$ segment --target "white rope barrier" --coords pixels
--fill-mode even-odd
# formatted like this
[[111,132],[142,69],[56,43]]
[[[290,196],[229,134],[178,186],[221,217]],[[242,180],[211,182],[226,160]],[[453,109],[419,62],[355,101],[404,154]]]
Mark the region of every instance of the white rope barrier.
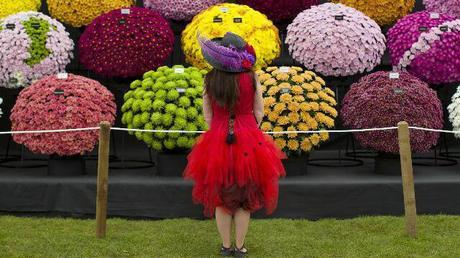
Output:
[[[269,132],[265,132],[270,135],[289,134],[303,134],[326,133],[348,133],[367,132],[382,131],[397,130],[399,127],[384,127],[380,128],[355,129],[341,130],[322,130],[300,131],[289,131]],[[92,131],[99,130],[99,127],[90,127],[86,128],[63,129],[49,130],[43,130],[21,131],[10,131],[0,132],[0,135],[17,134],[30,134],[53,133],[69,132],[84,131]],[[133,129],[117,127],[112,127],[111,130],[116,131],[137,132],[160,133],[169,133],[192,134],[201,134],[206,132],[204,131],[196,131],[174,130],[157,130],[137,129]],[[445,133],[456,134],[460,134],[460,131],[453,131],[410,126],[409,129],[432,132]]]

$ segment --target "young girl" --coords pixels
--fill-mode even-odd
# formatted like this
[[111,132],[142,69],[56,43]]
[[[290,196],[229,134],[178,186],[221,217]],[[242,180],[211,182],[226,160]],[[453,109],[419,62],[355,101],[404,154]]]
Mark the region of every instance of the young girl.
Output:
[[[286,175],[281,160],[285,156],[268,135],[263,134],[259,129],[264,113],[261,87],[252,69],[256,61],[256,56],[253,48],[244,41],[241,37],[229,32],[223,38],[210,40],[199,37],[202,52],[206,61],[213,66],[213,70],[206,76],[203,111],[206,121],[210,126],[210,130],[200,137],[188,158],[188,164],[184,174],[185,178],[194,180],[193,198],[195,202],[203,204],[205,215],[211,217],[215,215],[218,230],[222,240],[221,255],[241,257],[247,254],[244,244],[251,213],[265,207],[267,214],[271,214],[277,206],[278,192],[278,177]],[[233,249],[231,242],[232,220],[234,221],[236,243]]]

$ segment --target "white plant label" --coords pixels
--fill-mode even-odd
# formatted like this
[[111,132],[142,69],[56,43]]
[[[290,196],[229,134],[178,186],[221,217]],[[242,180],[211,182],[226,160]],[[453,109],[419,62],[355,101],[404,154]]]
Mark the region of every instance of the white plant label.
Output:
[[222,13],[228,13],[229,12],[229,8],[227,7],[221,7],[220,9]]
[[180,93],[185,93],[186,89],[184,88],[176,88],[176,90]]
[[389,78],[392,79],[399,79],[400,78],[400,74],[396,72],[390,72],[389,74]]
[[284,73],[288,73],[290,71],[290,67],[283,66],[281,67],[280,68],[280,72]]
[[57,76],[57,78],[61,80],[65,80],[68,79],[68,73],[58,73]]
[[131,13],[130,10],[131,9],[127,9],[123,8],[125,9],[121,9],[121,14],[128,15]]
[[184,68],[175,68],[174,71],[174,73],[178,74],[182,74],[186,71],[185,70]]
[[438,13],[433,12],[431,13],[430,14],[430,19],[440,19],[440,14]]

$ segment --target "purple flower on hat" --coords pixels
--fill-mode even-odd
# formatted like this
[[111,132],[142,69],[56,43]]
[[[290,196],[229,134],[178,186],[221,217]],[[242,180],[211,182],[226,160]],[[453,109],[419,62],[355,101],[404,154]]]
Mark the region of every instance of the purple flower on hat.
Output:
[[253,67],[256,62],[256,56],[253,47],[247,44],[242,38],[235,34],[228,32],[222,40],[210,40],[199,35],[198,37],[202,52],[205,59],[210,65],[217,69],[229,72],[241,72],[249,70]]

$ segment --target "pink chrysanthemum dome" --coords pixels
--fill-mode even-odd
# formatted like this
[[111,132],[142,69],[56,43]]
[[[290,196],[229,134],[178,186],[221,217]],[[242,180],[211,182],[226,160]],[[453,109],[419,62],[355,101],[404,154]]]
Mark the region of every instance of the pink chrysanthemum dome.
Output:
[[202,11],[207,9],[213,5],[225,2],[225,0],[144,0],[144,5],[148,8],[160,12],[165,18],[174,20],[187,21],[191,20],[194,16]]

